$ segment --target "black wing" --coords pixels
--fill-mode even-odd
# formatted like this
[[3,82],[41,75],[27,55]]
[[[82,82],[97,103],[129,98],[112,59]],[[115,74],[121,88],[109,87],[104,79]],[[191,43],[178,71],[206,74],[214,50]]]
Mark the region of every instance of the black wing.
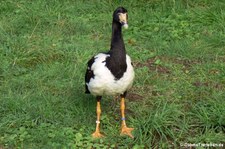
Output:
[[94,78],[94,73],[92,69],[91,71],[91,67],[92,65],[95,61],[95,57],[92,57],[88,62],[88,64],[87,62],[88,67],[86,71],[85,78],[85,93],[90,94],[90,91],[88,89],[87,83],[89,83],[91,78]]

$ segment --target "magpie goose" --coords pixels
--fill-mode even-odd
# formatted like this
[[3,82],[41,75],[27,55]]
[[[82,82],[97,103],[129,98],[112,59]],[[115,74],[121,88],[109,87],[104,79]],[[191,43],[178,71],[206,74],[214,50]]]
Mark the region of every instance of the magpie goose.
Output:
[[97,113],[96,128],[95,132],[91,135],[95,138],[104,137],[100,132],[100,119],[101,111],[100,102],[103,95],[120,95],[121,99],[120,105],[122,121],[121,128],[121,135],[127,135],[133,139],[131,132],[134,128],[128,128],[125,121],[125,99],[127,91],[131,88],[135,76],[133,68],[130,57],[126,53],[125,47],[122,34],[122,27],[128,28],[128,17],[127,10],[122,7],[118,7],[113,13],[111,46],[110,49],[107,53],[100,53],[90,59],[87,64],[88,66],[86,71],[85,80],[85,85],[86,93],[90,93],[95,96],[97,100],[97,104],[96,113]]

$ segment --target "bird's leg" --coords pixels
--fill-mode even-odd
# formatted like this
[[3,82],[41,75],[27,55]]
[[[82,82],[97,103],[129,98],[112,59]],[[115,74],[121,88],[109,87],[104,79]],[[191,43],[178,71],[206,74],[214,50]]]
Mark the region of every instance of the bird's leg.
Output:
[[96,129],[94,133],[92,135],[93,138],[100,138],[104,136],[100,133],[100,122],[101,108],[100,104],[101,96],[98,96],[97,99],[97,106],[96,110],[97,116],[96,125]]
[[121,117],[122,122],[121,129],[121,135],[127,135],[132,138],[134,138],[132,134],[131,133],[132,130],[134,130],[134,128],[129,128],[126,126],[125,117],[125,97],[123,96],[121,96],[121,104],[120,102],[121,113],[122,119]]

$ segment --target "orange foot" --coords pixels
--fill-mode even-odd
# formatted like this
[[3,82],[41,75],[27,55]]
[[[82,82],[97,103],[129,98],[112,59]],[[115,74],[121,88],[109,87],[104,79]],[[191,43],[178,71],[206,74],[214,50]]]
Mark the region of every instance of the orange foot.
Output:
[[134,130],[134,128],[128,128],[127,126],[123,126],[121,130],[121,135],[128,135],[129,137],[134,138],[134,137],[131,133],[132,130]]
[[95,131],[92,135],[93,138],[101,138],[105,136],[98,131]]

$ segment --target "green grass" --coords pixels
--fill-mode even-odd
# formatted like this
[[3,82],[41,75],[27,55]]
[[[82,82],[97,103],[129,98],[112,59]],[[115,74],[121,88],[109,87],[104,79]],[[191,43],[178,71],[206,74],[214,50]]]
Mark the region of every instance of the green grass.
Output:
[[[225,2],[206,0],[179,0],[126,1],[74,1],[70,0],[62,1],[51,0],[47,1],[40,0],[34,1],[17,0],[19,1],[5,0],[0,5],[0,127],[0,148],[137,148],[181,148],[180,144],[189,143],[220,143],[225,146],[225,42]],[[136,75],[134,85],[127,97],[127,122],[129,126],[135,127],[134,139],[119,136],[120,123],[119,100],[114,100],[115,97],[104,97],[102,104],[101,130],[107,135],[104,139],[93,140],[90,134],[94,131],[96,117],[95,110],[96,102],[93,96],[84,94],[84,76],[87,62],[93,55],[108,49],[110,44],[112,12],[116,7],[122,5],[128,9],[129,17],[129,29],[124,31],[124,37],[126,48],[134,63]]]

